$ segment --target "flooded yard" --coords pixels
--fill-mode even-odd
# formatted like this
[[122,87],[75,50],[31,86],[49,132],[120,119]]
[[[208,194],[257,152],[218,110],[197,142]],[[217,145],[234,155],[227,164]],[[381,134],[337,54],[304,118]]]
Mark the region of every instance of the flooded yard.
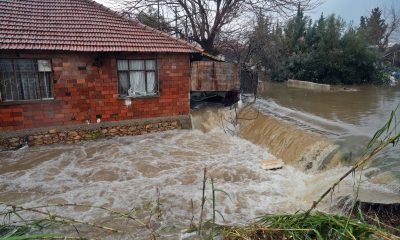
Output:
[[[207,167],[208,175],[214,179],[216,187],[227,192],[229,197],[217,192],[216,203],[217,209],[224,215],[227,224],[245,224],[266,213],[292,213],[302,209],[306,210],[318,196],[349,168],[338,166],[330,170],[307,173],[289,164],[276,171],[266,171],[261,169],[260,160],[276,159],[265,147],[259,146],[239,137],[225,133],[221,128],[216,126],[205,132],[197,130],[177,130],[140,136],[120,137],[91,141],[70,145],[58,145],[24,148],[20,150],[0,153],[0,201],[30,207],[52,204],[60,205],[75,203],[99,206],[127,212],[144,222],[151,221],[153,229],[164,238],[177,239],[183,229],[188,228],[192,220],[198,223],[202,193],[203,169]],[[110,218],[109,213],[97,209],[73,206],[61,207],[45,207],[44,210],[81,220],[102,224],[124,230],[122,237],[148,238],[149,229],[122,219]],[[363,182],[362,187],[370,192],[375,191],[386,194],[393,199],[397,196],[381,185]],[[205,209],[206,219],[211,219],[211,185],[207,180],[206,191],[207,200]],[[345,196],[352,192],[353,181],[350,177],[334,196]],[[104,236],[105,232],[110,238],[116,237],[107,231],[93,231],[81,225],[79,231],[93,237]],[[320,210],[333,211],[335,202],[327,201],[320,205]],[[76,230],[67,228],[62,231],[76,236]],[[159,206],[157,218],[152,209]],[[28,219],[38,214],[27,214]],[[218,216],[217,221],[222,223],[223,219]]]

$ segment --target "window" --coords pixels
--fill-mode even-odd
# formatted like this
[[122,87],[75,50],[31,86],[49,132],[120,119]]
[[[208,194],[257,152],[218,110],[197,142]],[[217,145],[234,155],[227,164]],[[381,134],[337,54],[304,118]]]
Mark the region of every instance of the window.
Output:
[[119,96],[124,97],[131,97],[152,96],[157,95],[158,91],[158,83],[156,67],[156,60],[117,60],[118,72],[118,90]]
[[41,99],[48,99],[53,97],[53,90],[51,78],[51,64],[49,60],[16,59],[0,59],[0,101],[32,100]]

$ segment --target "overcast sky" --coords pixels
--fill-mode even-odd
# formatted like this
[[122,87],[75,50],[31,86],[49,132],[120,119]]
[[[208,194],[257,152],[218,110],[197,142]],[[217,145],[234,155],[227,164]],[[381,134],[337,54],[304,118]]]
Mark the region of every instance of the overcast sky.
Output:
[[[306,15],[310,15],[313,20],[317,20],[323,12],[325,16],[333,14],[340,16],[348,23],[352,21],[355,26],[359,25],[359,21],[361,16],[368,16],[373,8],[378,7],[382,9],[389,8],[392,6],[394,6],[400,14],[400,0],[320,0],[324,2],[317,8],[313,10],[306,13]],[[119,0],[94,0],[106,6],[115,10],[118,10],[118,7],[116,3]]]
[[309,15],[315,20],[319,18],[322,12],[323,12],[325,16],[332,14],[339,15],[347,22],[353,21],[354,25],[358,25],[361,16],[368,16],[372,9],[376,7],[380,7],[381,9],[388,8],[392,6],[396,7],[400,12],[400,0],[325,0],[323,4],[316,9],[306,14]]
[[119,1],[111,0],[93,0],[95,1],[102,4],[103,5],[114,10],[118,10],[118,6],[117,5],[119,4],[115,3]]
[[[400,11],[400,0],[320,0],[325,2],[316,9],[306,14],[309,15],[315,20],[319,18],[322,12],[326,15],[333,14],[341,16],[347,22],[352,21],[358,25],[360,17],[363,16],[369,15],[371,9],[378,6],[378,7],[382,8],[394,6]],[[95,0],[98,2],[108,7],[112,8],[116,5],[114,0]]]

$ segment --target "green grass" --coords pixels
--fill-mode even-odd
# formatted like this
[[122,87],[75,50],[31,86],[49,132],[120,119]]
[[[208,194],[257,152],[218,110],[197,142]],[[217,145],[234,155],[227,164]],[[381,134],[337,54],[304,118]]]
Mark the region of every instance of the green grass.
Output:
[[288,239],[299,240],[316,240],[365,239],[400,239],[400,238],[391,234],[386,230],[367,223],[360,219],[356,218],[348,218],[347,216],[335,215],[320,212],[316,212],[306,217],[304,213],[281,215],[266,215],[258,219],[256,223],[251,226],[245,227],[221,227],[221,235],[223,239],[228,240],[248,239],[261,240]]
[[27,223],[27,222],[22,225],[14,225],[4,224],[0,225],[0,240],[18,240],[39,239],[51,239],[62,238],[65,236],[58,234],[33,234],[32,232],[36,230],[37,226],[39,226],[41,223],[35,221],[31,223]]

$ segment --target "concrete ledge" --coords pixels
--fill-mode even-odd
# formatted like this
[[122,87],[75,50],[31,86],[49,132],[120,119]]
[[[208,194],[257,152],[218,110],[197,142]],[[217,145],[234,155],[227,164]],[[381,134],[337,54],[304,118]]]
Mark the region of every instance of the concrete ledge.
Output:
[[6,131],[0,132],[0,147],[7,149],[15,148],[26,143],[29,145],[44,145],[58,143],[73,143],[85,140],[92,140],[104,137],[113,136],[121,136],[138,135],[175,129],[191,129],[192,125],[190,115],[184,115],[182,116],[177,116],[143,119],[137,119],[89,124],[85,124],[62,126],[58,126],[42,128],[28,129],[13,131]]
[[331,85],[327,84],[321,84],[305,81],[303,81],[290,79],[286,82],[289,87],[293,87],[307,89],[317,90],[330,91],[331,89]]

